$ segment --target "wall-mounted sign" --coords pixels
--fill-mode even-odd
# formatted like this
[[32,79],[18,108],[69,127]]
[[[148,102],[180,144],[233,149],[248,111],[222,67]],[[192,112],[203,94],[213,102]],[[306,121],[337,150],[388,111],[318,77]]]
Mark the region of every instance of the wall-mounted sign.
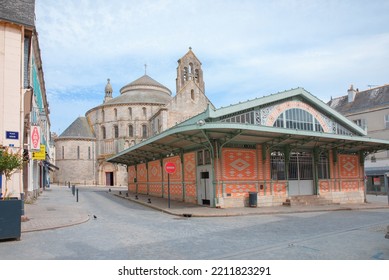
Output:
[[38,151],[40,150],[40,144],[41,136],[40,127],[38,126],[31,126],[30,139],[31,137],[31,150],[35,150]]
[[11,139],[18,140],[19,138],[19,132],[13,131],[6,131],[6,139]]
[[41,143],[39,152],[33,152],[32,154],[32,158],[35,160],[45,160],[46,158],[46,146],[42,144]]

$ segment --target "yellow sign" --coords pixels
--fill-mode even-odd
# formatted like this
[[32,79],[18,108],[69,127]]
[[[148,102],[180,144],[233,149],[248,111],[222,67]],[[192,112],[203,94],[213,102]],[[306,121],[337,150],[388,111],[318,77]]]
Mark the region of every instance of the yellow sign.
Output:
[[46,158],[46,146],[41,144],[40,147],[40,151],[38,152],[33,152],[32,154],[32,158],[35,160],[45,160]]

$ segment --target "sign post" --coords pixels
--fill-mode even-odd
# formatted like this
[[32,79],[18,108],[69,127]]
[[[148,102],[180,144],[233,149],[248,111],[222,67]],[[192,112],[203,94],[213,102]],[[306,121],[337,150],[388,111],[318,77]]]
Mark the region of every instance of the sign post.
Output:
[[171,162],[167,162],[165,165],[165,170],[168,174],[168,208],[170,208],[170,174],[172,174],[176,171],[176,167],[175,163]]

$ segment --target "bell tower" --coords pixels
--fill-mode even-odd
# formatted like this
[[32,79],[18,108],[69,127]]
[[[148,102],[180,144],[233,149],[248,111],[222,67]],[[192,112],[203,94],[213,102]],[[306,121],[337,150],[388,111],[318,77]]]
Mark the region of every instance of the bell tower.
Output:
[[104,103],[112,99],[112,95],[113,91],[112,87],[110,83],[110,79],[107,79],[107,85],[105,87],[105,94]]
[[185,87],[185,91],[192,95],[190,96],[193,98],[196,96],[192,96],[197,92],[204,94],[205,90],[203,78],[203,72],[201,67],[201,63],[193,52],[191,47],[189,47],[189,51],[180,59],[178,61],[177,73],[176,86],[176,93],[178,94],[182,92]]

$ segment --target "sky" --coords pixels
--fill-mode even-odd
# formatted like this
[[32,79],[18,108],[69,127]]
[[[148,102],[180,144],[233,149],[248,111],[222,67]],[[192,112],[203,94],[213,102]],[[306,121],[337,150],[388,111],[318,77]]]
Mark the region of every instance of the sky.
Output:
[[346,95],[351,84],[360,91],[389,83],[389,0],[346,1],[318,0],[297,1],[267,0],[58,0],[36,0],[36,26],[38,33],[47,95],[50,106],[51,131],[60,134],[79,116],[85,116],[86,111],[103,103],[105,85],[110,77],[114,97],[120,95],[120,88],[144,75],[147,63],[147,74],[170,89],[175,94],[177,60],[186,54],[190,47],[202,63],[206,95],[217,108],[298,87],[302,87],[326,103],[332,98]]

